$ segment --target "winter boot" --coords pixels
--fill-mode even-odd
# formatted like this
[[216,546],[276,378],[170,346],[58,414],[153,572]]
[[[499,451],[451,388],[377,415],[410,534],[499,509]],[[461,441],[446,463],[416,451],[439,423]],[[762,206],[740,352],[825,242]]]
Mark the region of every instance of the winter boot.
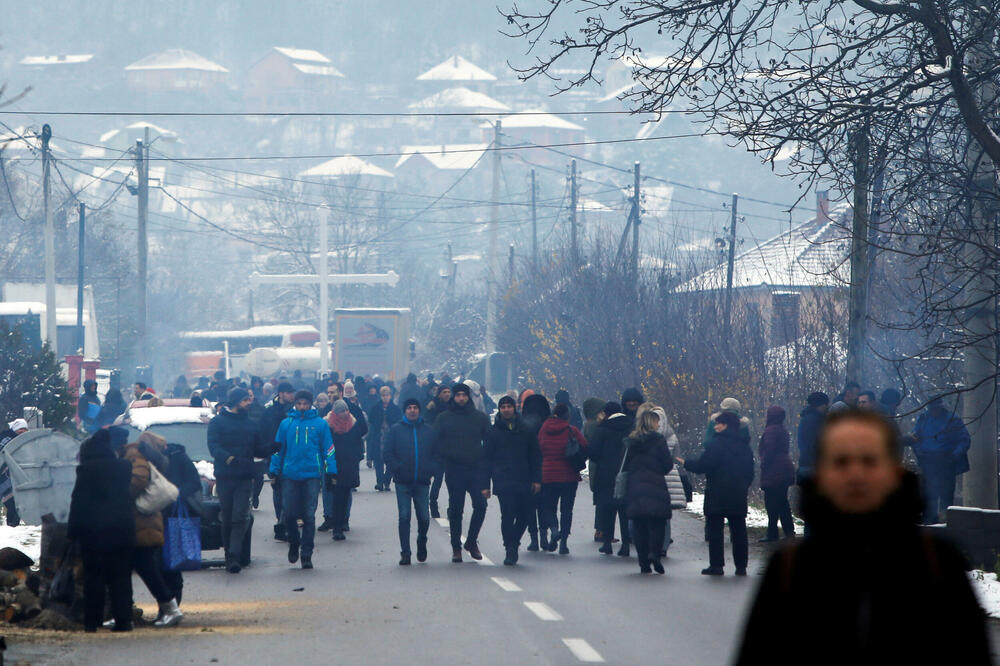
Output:
[[613,553],[613,549],[610,543],[605,543],[600,547],[598,552],[606,555],[610,555]]
[[302,556],[301,561],[301,568],[305,570],[313,569],[313,565],[311,560],[311,556]]
[[339,531],[335,531],[332,538],[335,541],[342,541],[346,539],[346,537],[343,532]]
[[665,571],[662,562],[659,558],[657,558],[652,560],[652,566],[657,574],[664,574]]
[[462,551],[461,548],[454,548],[453,551],[452,563],[462,563],[463,561]]
[[427,557],[427,553],[426,538],[422,539],[418,538],[417,543],[417,554],[416,552],[417,561],[422,563],[426,561]]
[[323,532],[328,531],[332,528],[332,520],[328,517],[324,517],[323,522],[317,527],[317,531]]
[[628,543],[624,543],[619,549],[617,553],[618,556],[626,558],[630,557],[630,547]]
[[568,548],[567,543],[568,536],[560,539],[559,546],[559,555],[568,555],[570,552]]
[[701,571],[701,575],[716,576],[724,576],[724,569],[721,567],[715,567],[709,566]]
[[287,541],[287,534],[285,526],[283,523],[277,523],[274,527],[274,539],[277,541]]
[[171,599],[170,601],[159,604],[159,614],[157,618],[153,623],[155,627],[171,627],[177,625],[183,618],[183,614],[180,610],[175,599]]
[[295,543],[290,543],[288,551],[288,562],[292,564],[296,563],[299,559],[300,549],[299,544]]
[[470,554],[473,559],[478,561],[484,559],[478,547],[477,543],[471,542],[466,542],[464,547]]
[[401,553],[401,557],[399,563],[400,566],[409,566],[411,563],[411,553]]
[[548,542],[547,552],[555,552],[559,546],[560,539],[561,539],[560,535],[558,531],[554,531],[549,535]]
[[533,532],[529,534],[530,541],[527,547],[527,551],[532,552],[537,552],[539,549],[539,543],[538,536],[537,532]]
[[502,565],[509,566],[514,566],[517,561],[517,549],[508,547],[506,550],[506,555]]

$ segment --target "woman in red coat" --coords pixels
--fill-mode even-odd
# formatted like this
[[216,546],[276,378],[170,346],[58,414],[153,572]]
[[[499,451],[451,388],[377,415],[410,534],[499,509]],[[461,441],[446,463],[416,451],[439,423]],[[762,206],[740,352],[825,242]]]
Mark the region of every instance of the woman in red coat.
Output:
[[[585,452],[587,443],[582,433],[568,423],[569,409],[567,404],[557,404],[551,417],[544,421],[538,435],[539,444],[542,454],[542,510],[541,541],[550,553],[558,547],[560,554],[568,554],[567,540],[570,533],[577,488],[581,478],[578,470],[566,456],[566,448],[570,437],[574,437]],[[559,516],[557,519],[557,504],[559,509]],[[552,534],[545,536],[549,529]]]

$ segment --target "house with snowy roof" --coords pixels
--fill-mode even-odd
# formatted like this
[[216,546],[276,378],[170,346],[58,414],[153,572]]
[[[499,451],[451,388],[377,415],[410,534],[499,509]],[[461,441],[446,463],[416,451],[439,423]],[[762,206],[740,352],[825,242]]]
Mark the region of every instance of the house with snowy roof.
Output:
[[248,70],[245,77],[245,95],[250,105],[261,109],[282,108],[292,108],[318,98],[322,99],[334,93],[345,76],[333,64],[330,58],[316,50],[275,46]]
[[482,91],[497,80],[494,75],[471,62],[465,58],[456,54],[419,75],[416,79],[419,82],[451,86],[460,85],[473,88]]
[[[771,345],[778,346],[800,338],[817,315],[827,318],[841,314],[846,322],[850,269],[849,264],[852,209],[848,204],[840,204],[831,208],[825,191],[817,192],[817,212],[813,218],[775,237],[746,249],[735,257],[733,275],[734,302],[745,304],[757,310],[768,330]],[[728,264],[723,262],[675,287],[676,294],[693,294],[726,291]]]
[[[535,145],[540,146],[558,146],[555,150],[572,155],[583,155],[583,147],[570,145],[585,141],[585,131],[584,127],[563,117],[536,109],[531,109],[500,118],[504,145],[511,146]],[[544,165],[553,166],[561,166],[567,163],[568,158],[564,155],[543,149],[523,151],[526,160]],[[490,122],[480,123],[482,140],[492,142],[494,135],[494,125]]]
[[182,49],[169,49],[145,57],[125,67],[128,86],[135,91],[147,93],[161,93],[175,91],[194,91],[207,92],[223,88],[228,79],[229,70],[221,65],[193,52]]
[[490,171],[489,167],[490,163],[485,154],[490,145],[483,143],[468,144],[410,145],[402,146],[401,153],[394,167],[394,173],[402,184],[431,190],[443,189],[460,177],[467,171],[471,171],[462,181],[478,188],[486,187]]

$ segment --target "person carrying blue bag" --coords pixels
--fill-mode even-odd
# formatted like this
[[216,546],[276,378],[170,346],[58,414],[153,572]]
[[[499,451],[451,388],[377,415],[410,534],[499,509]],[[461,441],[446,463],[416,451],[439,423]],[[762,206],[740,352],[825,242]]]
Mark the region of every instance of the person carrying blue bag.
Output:
[[[337,466],[330,426],[312,407],[313,397],[309,390],[300,390],[295,394],[293,408],[279,426],[274,440],[280,449],[272,458],[269,476],[281,479],[283,514],[289,545],[288,561],[293,564],[301,558],[301,568],[312,569],[312,557],[316,527],[315,516],[320,491],[325,477],[327,483],[336,483]],[[298,525],[298,519],[302,520],[301,535]]]

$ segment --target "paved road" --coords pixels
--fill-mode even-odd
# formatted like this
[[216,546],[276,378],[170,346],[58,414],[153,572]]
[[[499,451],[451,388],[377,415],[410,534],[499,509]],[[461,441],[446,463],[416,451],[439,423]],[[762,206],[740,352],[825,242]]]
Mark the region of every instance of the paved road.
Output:
[[[674,514],[674,539],[664,576],[641,576],[635,559],[599,556],[592,540],[593,509],[587,484],[580,484],[570,555],[523,553],[519,567],[503,567],[497,499],[491,499],[480,545],[490,563],[451,564],[447,528],[432,521],[427,564],[398,567],[395,494],[372,492],[373,474],[363,470],[363,489],[356,494],[350,532],[346,542],[332,542],[328,533],[317,533],[316,570],[304,571],[286,562],[286,546],[271,539],[273,516],[269,506],[255,513],[254,566],[235,577],[217,569],[186,575],[185,623],[172,630],[140,629],[129,635],[73,635],[71,646],[18,647],[16,637],[10,656],[21,654],[40,664],[132,664],[147,660],[160,664],[396,663],[427,659],[442,664],[576,664],[589,659],[621,664],[650,662],[698,665],[727,663],[738,635],[744,610],[758,576],[709,578],[698,575],[707,557],[701,521],[686,514]],[[136,578],[137,600],[147,613],[156,613],[148,593]]]

